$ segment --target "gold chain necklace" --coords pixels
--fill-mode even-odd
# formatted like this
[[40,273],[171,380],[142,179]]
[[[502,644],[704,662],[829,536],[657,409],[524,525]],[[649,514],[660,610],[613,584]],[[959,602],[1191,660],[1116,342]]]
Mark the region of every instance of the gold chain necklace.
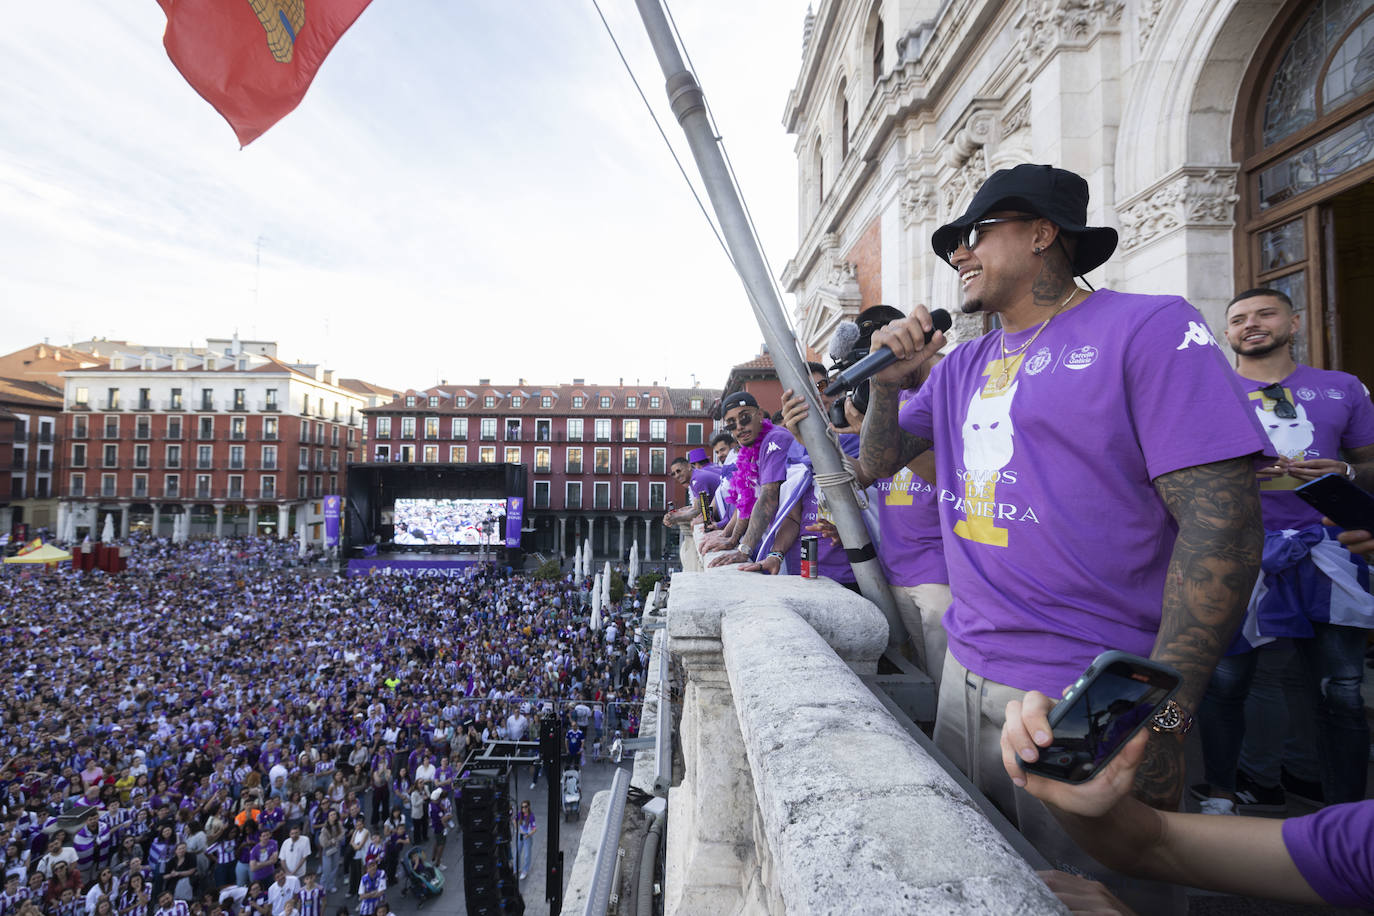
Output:
[[995,387],[997,391],[1003,390],[1010,378],[1011,364],[1011,359],[1024,353],[1058,314],[1064,310],[1079,290],[1076,284],[1068,296],[1044,322],[1039,327],[1031,338],[1012,351],[1008,351],[1005,344],[1005,330],[1002,331],[999,341],[1002,357],[1002,372]]

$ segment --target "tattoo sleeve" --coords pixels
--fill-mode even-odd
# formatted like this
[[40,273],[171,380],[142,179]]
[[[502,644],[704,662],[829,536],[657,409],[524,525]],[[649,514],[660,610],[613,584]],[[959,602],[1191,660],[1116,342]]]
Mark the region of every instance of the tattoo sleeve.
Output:
[[906,433],[898,423],[898,388],[875,384],[871,384],[869,405],[863,421],[860,444],[860,466],[863,473],[873,479],[888,477],[894,474],[918,455],[930,449],[931,441]]
[[[1179,527],[1165,585],[1160,626],[1151,657],[1174,667],[1184,678],[1176,699],[1195,714],[1214,668],[1242,622],[1259,568],[1263,542],[1259,495],[1251,458],[1239,458],[1175,471],[1155,479],[1154,486]],[[1137,778],[1136,795],[1155,807],[1175,809],[1180,799],[1183,780],[1182,740],[1174,735],[1154,735]]]
[[747,529],[740,540],[741,545],[747,545],[751,553],[756,550],[764,534],[771,525],[779,505],[781,482],[767,483],[761,487],[755,504],[750,515]]

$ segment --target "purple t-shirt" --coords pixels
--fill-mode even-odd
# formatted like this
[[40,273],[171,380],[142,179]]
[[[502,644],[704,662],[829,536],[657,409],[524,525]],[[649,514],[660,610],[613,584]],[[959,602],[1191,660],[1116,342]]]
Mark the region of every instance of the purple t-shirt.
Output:
[[1287,851],[1305,880],[1326,903],[1332,906],[1374,908],[1374,801],[1367,800],[1330,806],[1310,815],[1288,819],[1283,822],[1282,835]]
[[[1300,366],[1281,383],[1288,402],[1294,405],[1297,416],[1291,420],[1278,417],[1273,411],[1277,403],[1259,392],[1265,383],[1243,378],[1241,384],[1258,419],[1277,454],[1295,460],[1324,458],[1341,461],[1339,450],[1357,448],[1374,444],[1374,406],[1364,385],[1356,377],[1342,372]],[[1261,498],[1265,528],[1271,531],[1302,528],[1319,524],[1323,515],[1291,491],[1304,482],[1286,475],[1261,482]]]
[[786,479],[789,455],[800,445],[786,428],[779,424],[773,426],[759,442],[758,463],[758,485],[780,482]]
[[937,463],[937,494],[953,602],[945,617],[950,652],[969,670],[1000,683],[1056,695],[1107,648],[1148,656],[1160,626],[1163,590],[1177,528],[1151,481],[1171,471],[1266,451],[1269,444],[1244,400],[1238,381],[1197,310],[1179,297],[1130,295],[1103,289],[1050,322],[1004,338],[1009,352],[1041,334],[1027,350],[1002,364],[1000,331],[958,346],[899,413],[902,428],[935,443]]
[[689,491],[694,503],[703,495],[713,499],[716,490],[721,480],[721,469],[712,465],[693,469],[688,487]]

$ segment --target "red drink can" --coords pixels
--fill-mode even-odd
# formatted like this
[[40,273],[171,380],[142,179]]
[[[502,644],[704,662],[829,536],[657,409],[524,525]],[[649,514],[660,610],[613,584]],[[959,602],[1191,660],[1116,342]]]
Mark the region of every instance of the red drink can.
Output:
[[815,579],[819,577],[818,547],[819,541],[817,536],[807,535],[800,539],[800,576],[809,579]]

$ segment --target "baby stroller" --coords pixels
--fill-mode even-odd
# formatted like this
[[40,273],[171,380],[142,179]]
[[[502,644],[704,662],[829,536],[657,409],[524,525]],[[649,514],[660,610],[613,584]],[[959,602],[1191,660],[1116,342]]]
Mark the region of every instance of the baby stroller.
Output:
[[575,820],[580,818],[580,777],[577,770],[568,770],[563,773],[562,780],[562,806],[565,820]]
[[412,849],[404,859],[404,872],[407,878],[406,886],[403,890],[403,894],[414,893],[418,906],[422,906],[426,901],[443,893],[445,878],[442,872],[433,864],[426,861],[423,852],[418,849]]

